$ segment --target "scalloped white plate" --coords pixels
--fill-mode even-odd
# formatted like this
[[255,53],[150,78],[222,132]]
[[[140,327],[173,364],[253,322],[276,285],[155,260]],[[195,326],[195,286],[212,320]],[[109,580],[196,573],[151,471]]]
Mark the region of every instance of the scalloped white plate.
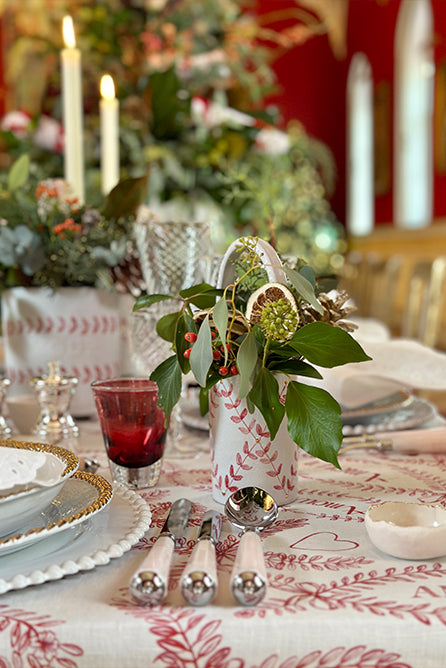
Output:
[[30,546],[25,549],[0,557],[0,594],[40,584],[108,564],[113,559],[119,558],[136,544],[149,528],[151,523],[151,512],[147,503],[134,491],[119,486],[114,488],[113,498],[105,510],[93,516],[89,520]]

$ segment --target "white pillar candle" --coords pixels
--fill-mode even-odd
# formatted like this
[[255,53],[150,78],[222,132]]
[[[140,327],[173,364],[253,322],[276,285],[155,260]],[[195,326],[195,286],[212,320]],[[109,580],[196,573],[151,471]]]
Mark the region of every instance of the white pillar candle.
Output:
[[394,221],[397,226],[403,228],[422,228],[430,224],[433,214],[433,110],[435,66],[433,56],[433,14],[430,0],[402,0],[398,15],[395,40],[395,97],[394,126],[395,130],[394,143]]
[[365,236],[372,232],[374,225],[374,157],[373,142],[374,132],[373,109],[373,83],[370,63],[364,53],[356,53],[352,59],[349,71],[347,83],[347,188],[346,227],[349,234],[356,236]]
[[81,52],[76,48],[76,44],[73,23],[71,16],[65,16],[63,20],[63,35],[65,47],[61,52],[61,65],[64,137],[64,178],[71,186],[74,194],[78,199],[80,204],[84,203],[85,196],[84,187],[83,124],[81,65]]
[[119,181],[119,103],[115,96],[115,89],[113,80],[111,76],[107,74],[101,78],[100,87],[101,96],[100,105],[101,161],[101,172],[102,194],[107,195]]

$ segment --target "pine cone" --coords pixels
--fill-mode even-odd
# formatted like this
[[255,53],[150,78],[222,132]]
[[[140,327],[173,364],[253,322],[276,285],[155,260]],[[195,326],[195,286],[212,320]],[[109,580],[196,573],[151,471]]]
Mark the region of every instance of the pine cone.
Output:
[[325,293],[319,293],[318,299],[323,308],[323,315],[317,311],[308,303],[301,303],[300,306],[304,319],[307,324],[312,322],[319,321],[325,322],[333,326],[336,326],[348,332],[354,331],[358,326],[354,323],[343,320],[356,310],[356,306],[352,305],[346,305],[350,298],[346,291],[338,291],[333,298]]
[[115,285],[118,292],[123,293],[129,293],[137,298],[145,289],[145,283],[143,277],[138,254],[132,243],[128,243],[126,257],[116,266],[110,270],[112,280]]

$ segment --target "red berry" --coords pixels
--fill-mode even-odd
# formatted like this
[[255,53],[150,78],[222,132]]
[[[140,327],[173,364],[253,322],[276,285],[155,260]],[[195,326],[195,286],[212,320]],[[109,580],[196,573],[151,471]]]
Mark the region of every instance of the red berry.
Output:
[[217,335],[215,331],[211,331],[211,336],[212,340],[215,340],[217,337]]
[[217,350],[213,350],[212,355],[213,355],[213,359],[216,360],[220,359],[221,355],[219,351]]
[[183,354],[188,360],[189,358],[192,350],[191,346],[190,348],[186,349]]
[[225,348],[228,351],[230,351],[230,345],[231,344],[227,343],[223,345],[220,345],[220,350],[223,352],[225,352]]
[[197,334],[194,332],[186,332],[185,336],[184,334],[184,338],[187,342],[191,343],[193,343],[195,342],[197,338]]
[[226,376],[228,374],[229,370],[227,366],[221,366],[219,369],[219,374],[223,376]]
[[238,369],[236,365],[232,365],[230,368],[230,374],[233,375],[237,375],[238,373]]

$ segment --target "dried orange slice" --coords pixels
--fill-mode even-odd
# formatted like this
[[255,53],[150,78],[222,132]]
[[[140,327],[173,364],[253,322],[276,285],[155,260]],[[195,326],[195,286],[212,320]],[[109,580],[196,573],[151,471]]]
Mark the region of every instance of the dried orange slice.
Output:
[[262,329],[267,337],[272,338],[279,341],[283,341],[289,338],[294,334],[300,323],[301,319],[295,297],[292,293],[284,284],[273,283],[267,283],[256,290],[250,297],[248,301],[245,315],[251,324],[258,324]]

